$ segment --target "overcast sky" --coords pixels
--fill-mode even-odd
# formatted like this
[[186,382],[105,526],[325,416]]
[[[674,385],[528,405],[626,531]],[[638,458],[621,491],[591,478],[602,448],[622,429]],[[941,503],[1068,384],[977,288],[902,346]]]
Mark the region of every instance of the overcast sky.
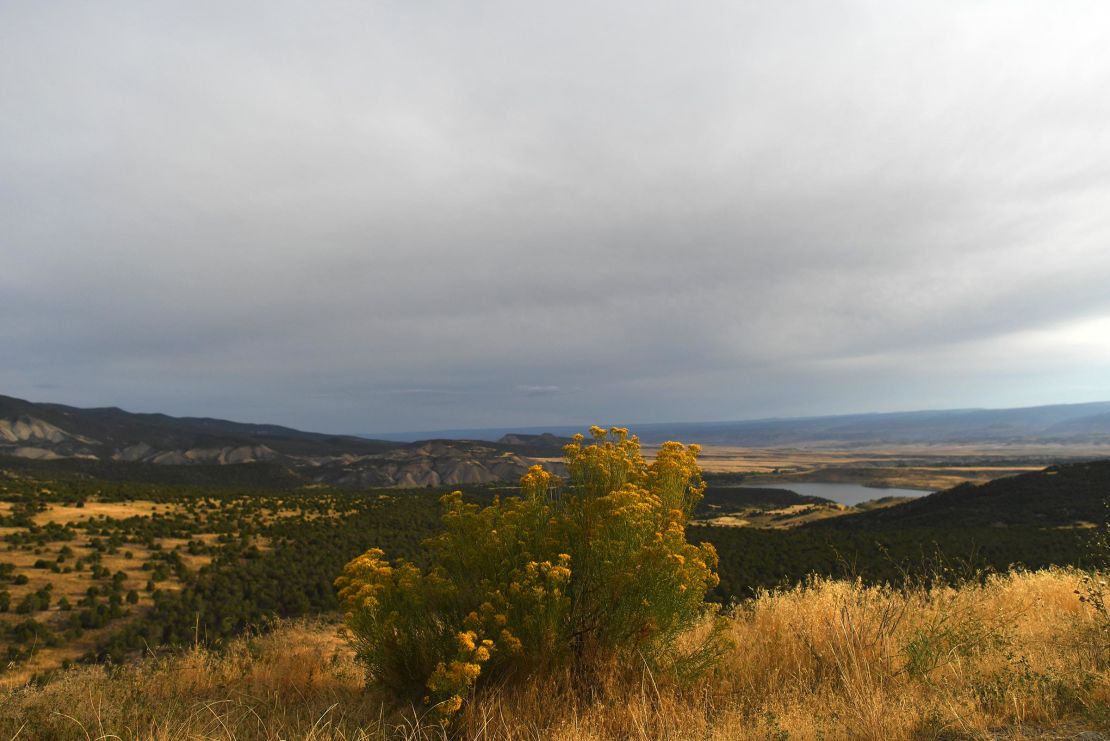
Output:
[[156,2],[0,2],[0,393],[36,400],[281,423],[319,431],[378,432],[463,427],[697,420],[974,406],[1012,406],[1110,399],[1110,5],[1103,2],[550,2]]

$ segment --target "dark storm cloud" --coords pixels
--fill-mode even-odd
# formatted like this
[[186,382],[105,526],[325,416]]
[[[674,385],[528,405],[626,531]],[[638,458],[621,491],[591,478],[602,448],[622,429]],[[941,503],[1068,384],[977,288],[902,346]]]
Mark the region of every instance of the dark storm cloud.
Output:
[[932,406],[1000,405],[1110,398],[1110,248],[1110,46],[1110,13],[1101,3],[697,3],[158,3],[0,4],[0,189],[1,393],[77,403],[236,417],[347,431],[756,416]]

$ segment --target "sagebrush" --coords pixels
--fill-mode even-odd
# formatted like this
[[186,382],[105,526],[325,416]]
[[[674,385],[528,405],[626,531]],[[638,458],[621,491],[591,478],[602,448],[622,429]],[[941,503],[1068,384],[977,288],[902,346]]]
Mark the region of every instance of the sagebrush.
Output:
[[680,650],[677,638],[706,617],[706,592],[717,584],[716,554],[711,544],[687,544],[686,523],[704,488],[697,463],[698,447],[666,442],[650,464],[641,455],[639,441],[622,428],[594,428],[589,442],[580,434],[564,449],[568,480],[562,482],[537,465],[521,479],[521,496],[495,500],[487,508],[463,501],[460,491],[443,497],[443,532],[430,540],[431,562],[426,570],[401,559],[389,563],[383,550],[373,548],[349,563],[336,585],[354,645],[372,680],[403,696],[419,696],[444,719],[459,710],[468,694],[481,684],[500,679],[567,670],[584,678],[615,666],[647,666],[653,671],[693,674],[710,664],[721,634],[712,631],[695,646]]

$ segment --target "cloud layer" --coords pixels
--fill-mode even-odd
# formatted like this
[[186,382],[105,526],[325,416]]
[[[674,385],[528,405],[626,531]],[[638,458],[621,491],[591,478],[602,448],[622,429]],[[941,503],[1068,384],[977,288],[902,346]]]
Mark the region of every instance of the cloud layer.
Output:
[[271,421],[339,432],[498,425],[702,419],[933,407],[1014,405],[1110,398],[1110,45],[1110,11],[1102,3],[991,3],[554,3],[9,3],[0,7],[0,292],[1,392],[34,399]]

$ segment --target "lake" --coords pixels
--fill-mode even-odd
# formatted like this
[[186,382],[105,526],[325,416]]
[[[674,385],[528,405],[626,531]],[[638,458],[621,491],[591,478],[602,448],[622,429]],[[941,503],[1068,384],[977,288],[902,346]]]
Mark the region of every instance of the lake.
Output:
[[921,497],[931,492],[912,489],[892,488],[872,488],[857,484],[843,483],[799,482],[782,482],[762,481],[745,486],[749,488],[773,488],[789,490],[801,495],[822,497],[846,505],[854,505],[870,500],[886,497]]

